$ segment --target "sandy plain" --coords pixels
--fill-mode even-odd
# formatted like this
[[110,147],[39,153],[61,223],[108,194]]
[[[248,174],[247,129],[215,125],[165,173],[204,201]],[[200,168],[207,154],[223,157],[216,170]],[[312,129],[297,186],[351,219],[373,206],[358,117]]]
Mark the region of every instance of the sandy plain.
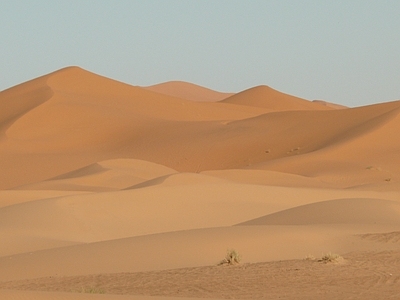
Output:
[[[267,86],[259,86],[237,93],[221,93],[189,83],[173,81],[149,87],[130,86],[76,67],[68,67],[0,92],[0,299],[7,299],[313,299],[400,299],[400,139],[400,102],[396,101],[354,108],[349,108],[322,101],[310,101],[282,93]],[[229,248],[241,253],[241,263],[233,265],[219,265]],[[340,258],[332,262],[320,261],[326,253],[339,254]]]

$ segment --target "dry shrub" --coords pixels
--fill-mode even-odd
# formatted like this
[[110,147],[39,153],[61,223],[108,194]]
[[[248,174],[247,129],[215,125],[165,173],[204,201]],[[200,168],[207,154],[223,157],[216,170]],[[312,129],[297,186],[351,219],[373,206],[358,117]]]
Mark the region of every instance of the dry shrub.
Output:
[[337,254],[329,252],[329,253],[324,254],[318,261],[320,262],[327,263],[338,263],[342,261],[343,261],[343,257]]
[[221,265],[234,265],[240,263],[241,257],[241,256],[236,250],[232,249],[228,249],[225,258],[218,264]]

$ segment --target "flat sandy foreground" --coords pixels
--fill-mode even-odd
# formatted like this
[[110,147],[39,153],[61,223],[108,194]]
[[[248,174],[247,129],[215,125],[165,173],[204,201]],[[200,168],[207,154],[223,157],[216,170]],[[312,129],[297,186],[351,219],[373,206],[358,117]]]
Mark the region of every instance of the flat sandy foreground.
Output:
[[[326,263],[308,260],[292,260],[246,264],[222,267],[214,266],[131,273],[100,274],[81,276],[59,277],[49,277],[30,280],[12,282],[0,285],[2,289],[16,289],[20,291],[6,290],[0,291],[0,296],[18,299],[89,299],[93,298],[104,299],[244,299],[399,299],[400,293],[398,286],[400,282],[399,270],[400,266],[400,250],[377,252],[358,252],[345,255],[346,259],[338,263]],[[114,295],[149,295],[147,296],[118,296]],[[30,292],[34,290],[47,292]]]
[[[63,69],[0,92],[0,299],[135,299],[158,300],[187,299],[400,299],[400,125],[400,101],[353,108],[348,108],[322,101],[310,101],[282,93],[265,86],[254,87],[236,94],[222,93],[184,82],[169,82],[149,87],[130,86],[75,67]],[[228,250],[234,250],[242,256],[239,264],[221,264]]]

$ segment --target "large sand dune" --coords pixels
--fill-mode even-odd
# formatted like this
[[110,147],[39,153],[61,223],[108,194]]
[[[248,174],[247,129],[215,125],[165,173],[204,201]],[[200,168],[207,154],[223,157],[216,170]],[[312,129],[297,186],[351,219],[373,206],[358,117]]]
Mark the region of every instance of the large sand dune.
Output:
[[[184,297],[199,299],[253,299],[257,298],[280,299],[371,299],[396,297],[400,295],[398,266],[400,249],[400,142],[398,138],[400,102],[395,101],[350,109],[321,101],[310,101],[282,93],[266,86],[258,86],[236,94],[219,92],[185,82],[169,82],[149,87],[130,86],[71,66],[0,92],[0,232],[2,239],[0,250],[0,299],[172,299]],[[231,247],[241,253],[243,262],[237,266],[217,265]],[[336,263],[324,263],[317,258],[328,252],[338,253],[344,258]]]

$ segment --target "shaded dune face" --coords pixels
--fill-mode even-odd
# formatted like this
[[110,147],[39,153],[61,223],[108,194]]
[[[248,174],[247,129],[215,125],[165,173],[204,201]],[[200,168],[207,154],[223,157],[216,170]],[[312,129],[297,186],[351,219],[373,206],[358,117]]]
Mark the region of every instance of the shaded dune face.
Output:
[[42,77],[1,92],[0,95],[0,129],[2,134],[16,120],[36,107],[45,102],[53,96],[53,91],[46,84],[46,77]]

